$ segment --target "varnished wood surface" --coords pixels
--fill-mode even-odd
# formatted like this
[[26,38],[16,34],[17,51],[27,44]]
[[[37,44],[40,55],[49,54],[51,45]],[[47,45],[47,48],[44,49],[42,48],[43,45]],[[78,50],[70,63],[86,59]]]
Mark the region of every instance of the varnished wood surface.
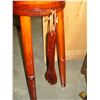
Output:
[[36,100],[36,91],[35,80],[34,65],[33,51],[32,46],[32,38],[31,23],[31,18],[27,16],[20,16],[21,30],[22,44],[23,54],[24,68],[25,70],[27,83],[29,91],[30,97],[31,100]]
[[23,15],[27,16],[25,15],[30,16],[44,16],[52,14],[51,13],[51,9],[54,10],[55,10],[56,8],[57,12],[63,9],[65,5],[65,2],[63,1],[13,1],[13,10],[14,14],[19,15]]
[[64,19],[63,14],[63,10],[57,13],[58,18],[57,29],[57,51],[58,55],[59,67],[60,77],[61,81],[61,85],[64,87],[66,84],[66,65],[65,61],[66,63],[65,56],[65,45],[64,32],[64,21],[63,17]]
[[[65,58],[64,35],[64,31],[63,14],[63,10],[65,3],[64,1],[54,1],[50,2],[44,1],[46,2],[28,1],[14,1],[13,4],[13,10],[14,14],[20,16],[21,29],[22,41],[23,57],[24,65],[26,76],[27,83],[29,91],[30,99],[32,100],[36,100],[36,91],[34,67],[34,61],[32,45],[32,38],[31,21],[31,17],[29,16],[44,16],[49,15],[51,14],[51,10],[55,10],[56,8],[58,18],[57,31],[57,44],[58,50],[59,68],[61,81],[61,85],[64,86],[66,85],[66,76],[65,71],[66,73],[65,62]],[[54,54],[55,50],[56,36],[55,32],[50,32],[47,37],[48,37],[47,42],[47,52],[48,68],[46,74],[46,79],[47,79],[49,83],[54,84],[57,82],[57,78],[54,65]]]

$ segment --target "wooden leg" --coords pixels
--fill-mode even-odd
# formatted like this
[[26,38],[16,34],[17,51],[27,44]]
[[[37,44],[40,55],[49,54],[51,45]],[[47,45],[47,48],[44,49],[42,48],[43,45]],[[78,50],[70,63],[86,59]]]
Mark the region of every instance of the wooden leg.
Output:
[[86,81],[87,84],[87,55],[86,53],[84,60],[81,70],[81,74],[84,74]]
[[57,29],[57,49],[58,55],[59,69],[61,82],[61,86],[63,86],[63,88],[66,84],[66,70],[65,57],[65,47],[64,34],[64,26],[63,13],[63,9],[61,12],[60,10],[57,14],[58,18]]
[[31,100],[36,100],[36,88],[35,81],[34,66],[34,60],[33,56],[32,43],[32,39],[31,24],[31,18],[27,16],[20,16],[21,31],[22,43],[23,56],[24,68],[25,70],[27,83],[29,91],[30,99]]

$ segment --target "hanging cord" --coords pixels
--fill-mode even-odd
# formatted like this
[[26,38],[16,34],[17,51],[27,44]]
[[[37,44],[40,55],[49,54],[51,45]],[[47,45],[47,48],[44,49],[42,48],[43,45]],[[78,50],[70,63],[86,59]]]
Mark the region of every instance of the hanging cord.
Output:
[[[51,10],[51,14],[48,18],[48,19],[44,21],[48,21],[48,24],[50,24],[50,21],[53,17],[53,25],[51,30],[55,30],[56,29],[56,25],[58,22],[58,16],[56,14],[56,10]],[[50,27],[49,26],[49,28],[50,28]]]
[[[48,20],[47,31],[48,33],[50,30],[50,20]],[[50,18],[50,16],[47,17]]]
[[55,32],[56,28],[56,23],[58,23],[58,18],[56,14],[56,10],[51,10],[52,14],[51,15],[53,18],[53,25],[52,30],[54,30]]
[[56,10],[52,11],[54,10],[51,10],[53,18],[53,27],[54,29],[53,30],[57,29],[56,28],[56,23],[58,23],[58,18],[56,14]]

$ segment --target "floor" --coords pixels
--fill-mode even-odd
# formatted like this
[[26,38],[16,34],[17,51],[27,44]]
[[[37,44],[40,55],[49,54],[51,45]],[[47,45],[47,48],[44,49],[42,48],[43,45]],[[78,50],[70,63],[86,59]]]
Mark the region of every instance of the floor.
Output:
[[[32,20],[32,30],[34,34],[33,35],[33,44],[34,48],[35,66],[35,75],[36,79],[37,95],[37,100],[82,100],[79,95],[80,92],[86,90],[86,84],[85,79],[83,75],[81,75],[80,70],[82,66],[83,60],[71,60],[66,62],[67,83],[65,88],[62,88],[60,84],[59,74],[58,67],[57,61],[55,65],[57,73],[58,81],[56,85],[51,85],[46,81],[44,76],[46,71],[46,64],[44,63],[43,52],[43,41],[42,37],[41,22],[41,18],[39,17],[33,17]],[[31,100],[29,99],[29,95],[28,93],[26,81],[24,73],[22,58],[20,49],[16,27],[13,27],[13,100]],[[34,26],[33,24],[34,22]]]

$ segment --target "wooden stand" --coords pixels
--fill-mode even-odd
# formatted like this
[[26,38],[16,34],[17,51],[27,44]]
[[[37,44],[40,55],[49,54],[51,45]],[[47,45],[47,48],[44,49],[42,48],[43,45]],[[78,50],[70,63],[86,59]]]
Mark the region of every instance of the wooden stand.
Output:
[[[13,10],[14,14],[20,16],[21,35],[22,40],[20,41],[22,42],[23,56],[24,65],[26,76],[29,92],[30,96],[30,100],[36,100],[36,92],[35,77],[34,64],[34,60],[32,46],[32,40],[31,23],[31,16],[49,16],[51,14],[51,10],[55,10],[56,9],[57,14],[58,18],[57,31],[57,49],[58,53],[59,67],[61,81],[61,85],[64,86],[66,85],[66,75],[65,56],[65,52],[64,35],[64,28],[63,13],[63,9],[65,5],[65,2],[63,1],[32,1],[13,1]],[[48,81],[51,83],[56,83],[56,81],[51,80],[53,79],[48,78]],[[48,59],[48,62],[51,62],[50,59]]]

